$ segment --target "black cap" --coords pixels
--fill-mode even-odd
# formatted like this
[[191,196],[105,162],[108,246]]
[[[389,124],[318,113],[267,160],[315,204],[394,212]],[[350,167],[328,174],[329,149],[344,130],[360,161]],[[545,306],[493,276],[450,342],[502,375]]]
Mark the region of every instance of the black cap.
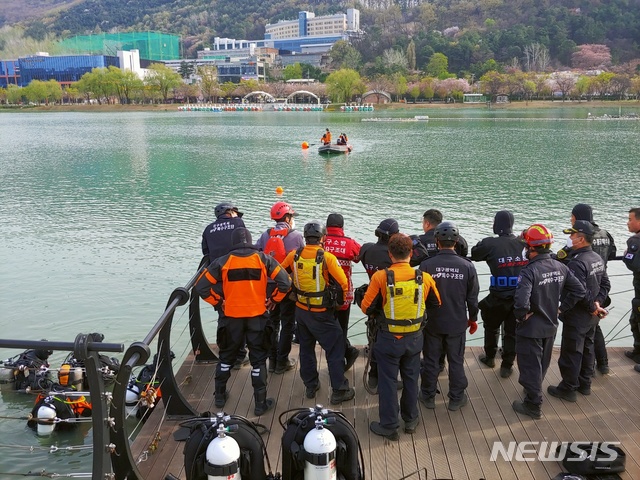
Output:
[[233,247],[249,247],[253,245],[252,240],[250,232],[247,228],[243,227],[239,227],[234,230],[231,237]]
[[500,235],[501,234],[511,234],[514,222],[514,217],[511,212],[506,210],[502,210],[497,212],[494,217],[493,230],[494,234]]
[[592,208],[590,205],[581,203],[574,206],[572,210],[572,214],[573,214],[576,220],[585,220],[593,223],[593,217]]
[[399,226],[397,221],[393,218],[389,218],[382,221],[377,228],[375,232],[377,236],[382,235],[390,236],[394,234],[399,233]]
[[586,235],[594,235],[594,230],[593,226],[590,221],[584,220],[576,220],[573,227],[563,230],[563,233],[567,234],[578,233],[582,233]]
[[338,213],[332,213],[327,216],[326,226],[329,227],[336,227],[343,228],[344,226],[344,219],[342,215]]

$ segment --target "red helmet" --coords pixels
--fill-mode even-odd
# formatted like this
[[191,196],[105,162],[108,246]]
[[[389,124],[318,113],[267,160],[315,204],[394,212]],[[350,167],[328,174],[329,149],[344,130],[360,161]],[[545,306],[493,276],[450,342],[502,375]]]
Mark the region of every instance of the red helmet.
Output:
[[287,203],[282,201],[276,203],[272,206],[270,214],[272,219],[278,221],[276,220],[281,220],[284,216],[288,214],[292,215],[296,215],[294,209]]
[[530,247],[537,247],[550,248],[550,246],[553,242],[553,236],[550,230],[542,224],[534,224],[523,231],[522,237],[525,243]]

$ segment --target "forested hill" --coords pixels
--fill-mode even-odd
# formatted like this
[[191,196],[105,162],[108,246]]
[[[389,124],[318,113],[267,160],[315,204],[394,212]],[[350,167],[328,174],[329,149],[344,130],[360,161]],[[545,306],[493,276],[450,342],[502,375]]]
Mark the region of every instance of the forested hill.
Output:
[[195,56],[195,50],[208,46],[214,36],[248,39],[263,39],[265,24],[284,19],[295,19],[300,10],[308,10],[320,15],[342,12],[353,5],[361,10],[361,27],[366,33],[365,39],[356,45],[364,63],[373,62],[391,48],[405,52],[410,41],[415,44],[417,68],[422,68],[434,52],[444,53],[449,59],[450,71],[458,71],[492,60],[507,66],[522,61],[526,49],[534,43],[548,48],[552,65],[571,66],[571,55],[579,44],[605,44],[610,48],[614,65],[640,58],[640,0],[433,0],[428,2],[419,0],[369,0],[356,4],[328,0],[307,2],[295,0],[25,0],[22,4],[42,5],[48,3],[57,8],[45,14],[40,10],[38,19],[30,19],[26,24],[34,36],[43,31],[54,32],[61,37],[96,32],[139,30],[155,30],[183,35],[186,56]]

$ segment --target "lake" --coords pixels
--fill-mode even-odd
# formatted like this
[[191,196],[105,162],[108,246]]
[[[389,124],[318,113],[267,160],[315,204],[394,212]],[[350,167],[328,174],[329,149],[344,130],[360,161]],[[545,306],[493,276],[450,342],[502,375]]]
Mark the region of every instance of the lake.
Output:
[[[491,233],[494,212],[505,208],[514,212],[517,231],[537,221],[546,224],[557,237],[556,250],[564,244],[572,206],[581,202],[592,204],[596,222],[613,234],[620,256],[628,235],[626,224],[629,208],[640,206],[638,147],[640,143],[640,121],[590,121],[586,114],[618,114],[618,107],[595,109],[585,107],[509,110],[469,108],[360,113],[286,112],[177,112],[83,113],[62,112],[0,113],[0,294],[2,338],[73,341],[77,333],[102,332],[108,342],[129,344],[144,337],[161,314],[171,291],[187,282],[199,264],[202,229],[214,219],[213,206],[225,199],[237,203],[254,238],[271,224],[269,207],[280,198],[290,202],[299,213],[296,221],[299,229],[310,219],[323,219],[334,210],[345,216],[345,233],[361,242],[375,241],[374,230],[382,218],[395,217],[405,233],[419,233],[423,211],[438,207],[448,220],[455,221],[470,246]],[[70,446],[92,442],[85,427],[70,435],[39,438],[18,417],[28,414],[34,398],[0,389],[0,423],[3,434],[0,478],[4,472],[22,473],[41,470],[60,473],[90,471],[90,450],[48,452],[49,445]],[[602,325],[612,345],[631,345],[628,323],[632,279],[620,261],[610,263],[614,310]],[[355,149],[349,156],[321,157],[313,145],[308,151],[301,148],[303,140],[316,145],[327,126],[336,136],[345,131]],[[185,357],[188,347],[185,309],[174,320],[176,362]],[[429,122],[361,122],[364,117],[409,117],[428,114]],[[213,310],[203,304],[203,317],[212,340],[215,329]],[[352,329],[352,343],[365,344],[363,321]],[[482,291],[488,287],[487,266],[478,264]],[[354,284],[364,283],[367,277],[358,265]],[[482,328],[468,341],[473,345],[482,345]],[[56,368],[65,355],[58,351],[49,359]],[[0,358],[8,358],[20,352],[0,349]],[[352,309],[352,324],[363,317]],[[277,185],[285,189],[282,198],[275,194]]]

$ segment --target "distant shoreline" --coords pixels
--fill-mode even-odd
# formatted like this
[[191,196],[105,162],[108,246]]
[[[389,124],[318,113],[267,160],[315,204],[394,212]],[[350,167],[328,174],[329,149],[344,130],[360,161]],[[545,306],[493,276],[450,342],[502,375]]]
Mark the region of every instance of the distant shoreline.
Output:
[[[154,111],[158,112],[177,111],[178,107],[183,104],[173,103],[175,104],[113,105],[88,105],[82,104],[14,107],[0,106],[0,112],[124,112]],[[491,104],[491,109],[499,110],[518,109],[553,108],[627,108],[640,109],[640,100],[608,101],[585,101],[537,100],[535,101],[520,101],[507,103]],[[486,104],[453,103],[407,103],[395,102],[388,104],[372,104],[376,110],[410,111],[432,109],[453,109],[468,108],[487,109]],[[333,104],[328,107],[327,112],[339,112],[339,105]]]

